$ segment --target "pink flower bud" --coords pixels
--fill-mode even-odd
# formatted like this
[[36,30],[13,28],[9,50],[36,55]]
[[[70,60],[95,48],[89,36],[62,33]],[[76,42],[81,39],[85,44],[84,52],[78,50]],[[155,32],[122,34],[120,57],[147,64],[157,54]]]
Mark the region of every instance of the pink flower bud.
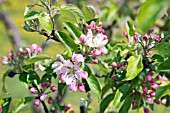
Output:
[[148,40],[149,38],[149,37],[146,33],[143,37],[144,40]]
[[64,106],[64,111],[69,111],[67,110],[71,109],[72,105],[70,104],[66,105],[68,106]]
[[146,103],[151,104],[155,103],[154,102],[153,98],[150,97],[145,99]]
[[26,48],[25,51],[26,54],[30,54],[31,53],[31,49],[30,48]]
[[153,83],[156,81],[152,78],[150,82]]
[[8,64],[8,58],[5,56],[3,56],[2,59],[2,61],[1,61],[3,65]]
[[163,39],[158,36],[155,36],[155,40],[157,40],[159,42]]
[[32,44],[31,47],[32,50],[36,50],[37,49],[37,45],[36,44]]
[[142,94],[143,97],[146,97],[146,93],[144,91]]
[[81,63],[84,62],[85,59],[82,54],[73,54],[72,59],[73,63],[74,62],[80,63],[81,61]]
[[154,97],[156,93],[157,92],[150,92],[150,95],[149,93],[150,97]]
[[41,83],[42,88],[43,87],[46,87],[46,84],[45,83]]
[[138,105],[138,103],[136,102],[132,102],[132,106],[134,107]]
[[85,89],[84,85],[81,83],[79,83],[78,86],[78,90],[81,92],[83,92]]
[[1,105],[0,106],[0,113],[1,113],[3,109]]
[[36,94],[38,90],[36,89],[38,88],[33,87],[29,89],[31,90],[29,91],[33,94]]
[[101,51],[97,49],[93,50],[93,55],[96,56],[100,56],[101,55]]
[[87,23],[83,25],[85,26],[84,27],[87,29],[89,26]]
[[94,21],[93,20],[90,24],[90,28],[92,29],[96,28],[94,27],[96,26]]
[[87,42],[88,38],[88,37],[83,34],[80,36],[80,39],[81,43],[85,44]]
[[161,100],[161,102],[164,106],[166,104],[167,100],[167,98],[166,100],[165,98]]
[[48,104],[52,104],[53,102],[54,101],[50,98],[48,101]]
[[146,94],[148,92],[148,88],[146,87],[145,86],[143,90]]
[[153,89],[155,92],[158,87],[158,84],[151,84],[152,91]]
[[144,109],[144,113],[150,113],[149,109],[145,108]]
[[160,104],[161,102],[161,100],[159,100],[155,103]]
[[152,76],[151,75],[147,75],[145,79],[146,81],[150,82],[152,80]]
[[88,76],[88,73],[87,72],[83,70],[82,72],[81,70],[81,75],[80,75],[82,79],[86,80]]
[[58,89],[54,86],[51,86],[50,89],[53,93],[54,92]]
[[51,85],[50,81],[49,83],[48,81],[46,84],[46,87],[50,87]]
[[37,51],[38,53],[42,53],[42,48],[39,46],[37,46]]
[[116,68],[117,67],[117,63],[115,62],[113,62],[112,65],[113,68]]
[[103,28],[100,32],[100,33],[105,34],[105,30]]
[[72,111],[69,111],[69,113],[75,113],[74,110],[70,110]]
[[126,37],[128,37],[128,33],[126,31],[122,34]]
[[101,27],[102,26],[102,22],[99,22],[98,26]]
[[91,61],[95,64],[98,64],[98,59],[94,59]]
[[43,93],[40,97],[41,102],[42,101],[45,101],[48,95],[45,93]]
[[34,102],[35,107],[36,107],[40,106],[40,102],[37,98]]
[[8,56],[8,60],[12,60],[12,57],[10,56]]
[[134,39],[134,40],[138,40],[140,36],[140,34],[135,34]]
[[169,79],[165,76],[162,77],[163,82],[167,82]]
[[169,16],[167,12],[165,12],[164,15],[166,17],[168,17]]
[[116,75],[113,75],[112,78],[112,80],[116,80],[117,76],[116,78]]
[[119,64],[118,62],[118,66],[121,67],[124,65],[120,62]]
[[100,50],[102,55],[106,54],[108,51],[106,48],[101,48]]
[[74,79],[70,85],[70,88],[69,88],[71,92],[75,92],[77,89],[77,84],[75,80]]
[[153,71],[152,71],[148,74],[152,76],[153,76],[155,72]]
[[161,80],[162,79],[161,75],[159,75],[155,78],[157,78],[157,80]]

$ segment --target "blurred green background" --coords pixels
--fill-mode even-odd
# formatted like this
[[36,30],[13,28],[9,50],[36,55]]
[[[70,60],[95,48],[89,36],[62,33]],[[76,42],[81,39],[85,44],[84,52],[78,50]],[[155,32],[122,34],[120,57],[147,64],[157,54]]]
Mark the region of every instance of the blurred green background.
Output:
[[[76,4],[81,7],[82,4],[88,3],[94,6],[96,10],[96,12],[103,22],[104,26],[107,30],[106,32],[109,37],[111,41],[117,41],[119,42],[123,40],[125,41],[127,40],[123,37],[123,33],[125,30],[126,21],[129,20],[133,20],[133,18],[137,15],[138,9],[134,7],[140,6],[145,0],[110,0],[103,2],[105,0],[89,0],[88,2],[85,0],[59,0],[61,4],[65,2],[70,2]],[[21,25],[25,24],[24,23],[24,20],[23,15],[26,5],[36,2],[33,0],[11,0],[6,3],[5,4],[5,9],[2,9],[8,12],[11,16],[16,26],[19,31],[21,36],[21,40],[22,40],[28,45],[35,43],[42,46],[46,39],[45,37],[41,36],[37,33],[29,33],[22,29]],[[6,81],[6,87],[9,93],[9,95],[4,94],[1,90],[0,93],[0,99],[11,96],[13,98],[12,103],[9,109],[13,109],[16,104],[21,98],[30,95],[29,91],[24,88],[20,83],[17,77],[17,76],[13,78],[7,78]],[[0,58],[5,55],[6,57],[9,53],[9,51],[14,49],[10,39],[6,28],[3,22],[0,18],[0,46],[1,44],[0,51]],[[80,98],[87,98],[85,93],[78,93],[80,92],[73,93],[67,92],[67,95],[65,99],[64,97],[64,101],[67,105],[69,103],[73,104],[73,108],[76,112],[77,113],[79,112],[79,108]],[[50,41],[46,43],[50,43],[46,49],[43,52],[55,58],[56,53],[62,53],[64,49],[62,45],[59,43],[52,41]],[[88,113],[94,113],[98,111],[99,99],[98,101],[97,96],[92,93],[92,103],[89,107],[93,109]],[[170,113],[170,108],[165,108],[161,105],[158,106],[160,107],[155,106],[155,111],[152,113]],[[0,65],[0,89],[2,89],[2,82],[1,80],[4,72],[11,67]],[[30,105],[28,106],[22,110],[22,113],[32,113],[32,104],[28,104]],[[160,19],[156,23],[159,25],[163,25],[166,23]],[[161,28],[155,27],[156,31],[158,32]],[[130,113],[134,113],[138,111],[133,111]],[[144,111],[140,110],[140,113]],[[130,3],[126,4],[124,4],[128,2]],[[8,1],[6,0],[1,0],[4,1]],[[2,10],[1,7],[0,10]],[[108,8],[105,7],[107,6]]]

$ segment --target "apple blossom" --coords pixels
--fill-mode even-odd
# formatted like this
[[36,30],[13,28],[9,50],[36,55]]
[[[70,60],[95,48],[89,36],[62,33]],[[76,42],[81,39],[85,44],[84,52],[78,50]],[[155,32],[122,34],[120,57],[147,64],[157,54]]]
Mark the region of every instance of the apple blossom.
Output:
[[85,89],[84,85],[82,83],[78,83],[78,90],[81,92],[83,92]]
[[37,88],[33,87],[31,89],[30,87],[30,91],[32,94],[36,94],[38,92]]
[[40,100],[38,99],[37,98],[34,102],[35,107],[41,106],[40,105]]
[[41,102],[42,101],[45,101],[48,95],[45,93],[43,93],[40,97]]

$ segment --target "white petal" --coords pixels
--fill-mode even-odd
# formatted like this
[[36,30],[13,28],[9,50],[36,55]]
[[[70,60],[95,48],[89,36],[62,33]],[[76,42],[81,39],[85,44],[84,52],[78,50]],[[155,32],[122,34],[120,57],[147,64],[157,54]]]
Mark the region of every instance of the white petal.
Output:
[[52,69],[56,68],[62,64],[61,62],[54,62],[52,65]]
[[66,84],[69,85],[71,84],[74,78],[74,75],[72,74],[68,74],[66,78]]
[[69,60],[66,61],[66,66],[69,67],[73,68],[71,67],[73,67],[73,63]]

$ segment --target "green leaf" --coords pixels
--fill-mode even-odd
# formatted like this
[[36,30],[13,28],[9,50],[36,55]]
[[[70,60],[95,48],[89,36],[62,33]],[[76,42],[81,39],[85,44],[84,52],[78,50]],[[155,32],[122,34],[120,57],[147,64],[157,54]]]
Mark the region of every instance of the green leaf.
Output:
[[87,22],[95,18],[95,11],[90,7],[88,7],[84,5],[82,9],[83,13],[85,17],[86,21]]
[[130,21],[128,21],[127,24],[127,28],[128,34],[130,37],[130,38],[135,35],[135,29],[133,23]]
[[41,79],[41,83],[42,83],[45,82],[43,83],[50,82],[51,82],[51,79],[52,75],[47,73],[43,75]]
[[19,113],[19,111],[23,108],[30,102],[35,98],[33,97],[26,97],[22,99],[18,102],[20,103],[17,103],[17,104],[14,111],[16,112],[14,113]]
[[114,94],[110,94],[108,95],[101,101],[100,106],[100,112],[103,113],[104,113],[104,112],[109,105],[110,103],[114,98]]
[[0,105],[1,105],[3,110],[2,111],[1,113],[8,113],[9,107],[10,104],[12,99],[11,98],[10,96],[9,98],[5,98],[1,100],[0,101]]
[[33,20],[38,18],[40,13],[36,11],[33,11],[24,16],[24,20],[26,21]]
[[170,93],[170,81],[164,83],[160,85],[159,85],[156,91],[155,99],[157,100],[163,96],[164,96]]
[[147,0],[140,8],[139,15],[138,13],[137,20],[138,26],[140,31],[144,33],[155,23],[156,19],[163,15],[165,11],[166,11],[169,6],[169,0]]
[[22,84],[27,88],[29,88],[30,84],[32,83],[36,84],[37,82],[39,84],[40,83],[40,79],[37,73],[33,71],[32,71],[28,73],[25,73],[27,72],[20,74],[19,79]]
[[57,31],[56,29],[55,33],[56,35],[59,39],[64,45],[66,47],[70,50],[71,53],[71,49],[77,51],[78,48],[77,45],[69,35],[64,32],[60,31]]
[[8,94],[7,90],[5,86],[6,78],[7,77],[10,70],[8,70],[8,71],[4,73],[2,80],[3,83],[2,90],[4,93]]
[[158,51],[161,56],[165,57],[165,58],[170,56],[170,50],[169,52],[170,48],[170,43],[168,42],[162,42],[158,45],[157,46]]
[[79,18],[84,19],[84,16],[82,12],[76,5],[70,4],[64,4],[60,7],[63,9],[70,10],[71,11],[79,17]]
[[39,23],[40,23],[43,29],[44,29],[49,33],[51,33],[53,29],[53,24],[51,19],[50,18],[49,14],[45,13],[47,12],[43,12],[39,15],[39,19],[38,17],[39,21]]
[[162,72],[170,73],[170,67],[169,63],[170,65],[170,60],[169,59],[161,63],[158,67],[158,69]]
[[161,55],[155,54],[154,54],[151,59],[153,60],[157,60],[157,62],[163,62],[164,60],[164,59]]
[[59,18],[60,18],[60,20],[67,22],[79,23],[78,22],[78,18],[75,13],[74,14],[71,10],[61,9],[60,11],[60,15],[61,14]]
[[127,97],[124,102],[122,106],[119,111],[119,113],[128,113],[129,108],[130,109],[132,101],[133,101],[133,95],[132,97],[131,95]]
[[27,15],[28,11],[36,5],[27,5],[24,12],[24,16]]
[[119,107],[124,100],[126,97],[127,99],[127,97],[130,93],[132,90],[132,88],[133,84],[127,83],[124,84],[120,87],[117,89],[113,102],[114,107],[117,108]]
[[97,95],[99,99],[101,98],[101,94],[102,94],[100,85],[98,80],[91,72],[88,78],[87,77],[87,82],[91,90]]
[[61,97],[63,95],[66,87],[66,84],[61,82],[62,83],[58,83],[58,91]]
[[29,65],[39,61],[42,61],[48,59],[52,59],[48,56],[43,54],[39,54],[41,55],[34,56],[30,58],[30,59],[25,62],[25,65]]
[[74,23],[66,22],[68,23],[64,23],[65,28],[68,30],[76,41],[78,44],[80,41],[80,37],[82,33],[80,29],[73,24]]
[[133,79],[142,71],[143,67],[142,61],[142,57],[140,55],[136,56],[138,55],[134,56],[131,56],[128,61],[128,65],[127,69],[126,78],[123,80],[132,80]]

